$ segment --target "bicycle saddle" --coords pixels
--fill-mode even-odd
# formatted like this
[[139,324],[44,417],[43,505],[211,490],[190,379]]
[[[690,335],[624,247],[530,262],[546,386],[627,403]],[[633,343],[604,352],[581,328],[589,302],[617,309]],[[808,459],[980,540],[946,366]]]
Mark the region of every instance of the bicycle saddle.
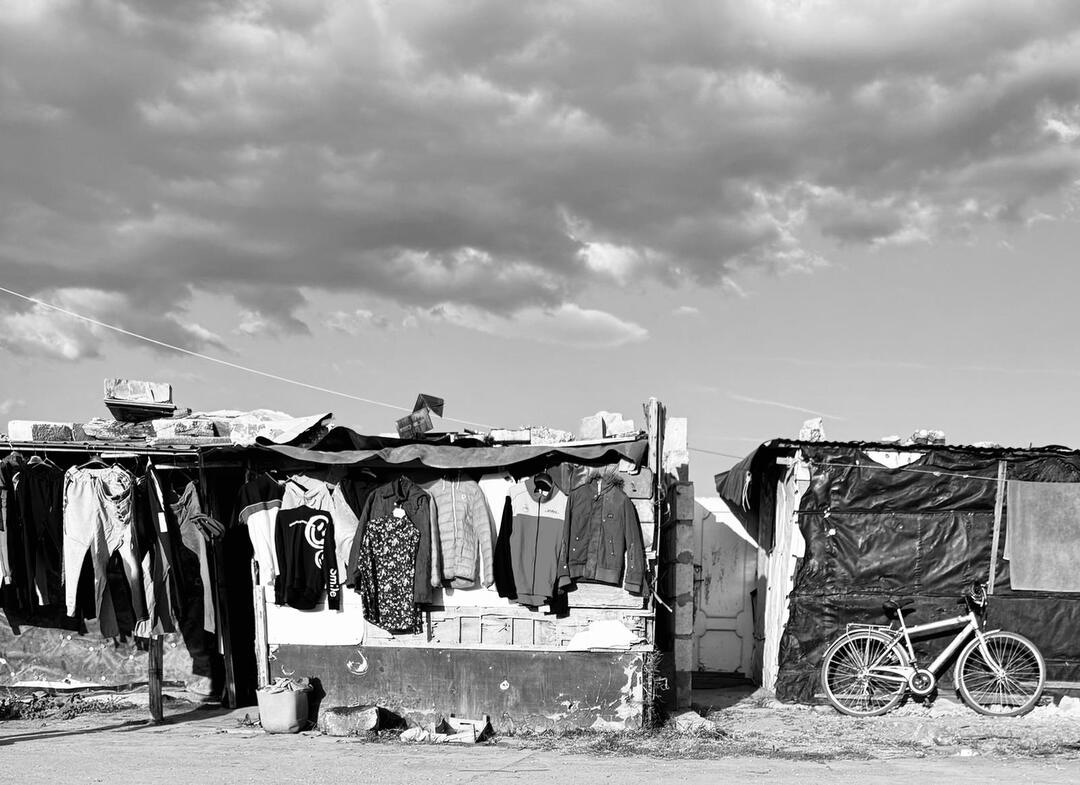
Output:
[[898,600],[892,599],[885,601],[882,606],[886,613],[893,616],[897,611],[906,612],[914,612],[915,608],[908,609],[914,604],[914,600],[910,598],[903,598]]

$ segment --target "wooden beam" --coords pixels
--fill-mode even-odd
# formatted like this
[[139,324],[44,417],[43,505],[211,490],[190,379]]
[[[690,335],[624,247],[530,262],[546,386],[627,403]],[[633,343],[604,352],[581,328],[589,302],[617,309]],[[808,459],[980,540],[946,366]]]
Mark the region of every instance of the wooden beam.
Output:
[[261,585],[257,561],[253,557],[251,565],[253,596],[255,636],[255,650],[257,669],[257,687],[261,688],[270,684],[270,667],[265,587]]
[[994,522],[987,591],[988,595],[994,593],[997,574],[997,562],[1004,503],[1005,499],[1007,462],[1001,459],[998,463],[998,472],[995,499]]

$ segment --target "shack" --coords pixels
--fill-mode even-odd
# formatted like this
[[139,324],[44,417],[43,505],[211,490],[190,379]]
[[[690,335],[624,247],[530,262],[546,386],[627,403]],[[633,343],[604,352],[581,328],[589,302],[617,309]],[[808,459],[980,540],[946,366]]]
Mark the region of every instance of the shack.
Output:
[[[132,685],[156,678],[167,686],[202,680],[206,692],[232,707],[254,703],[255,689],[283,676],[308,677],[317,684],[321,707],[376,705],[428,725],[441,716],[489,717],[496,732],[551,728],[635,728],[651,721],[657,708],[689,705],[693,611],[686,600],[693,577],[679,550],[688,546],[693,519],[692,487],[686,481],[685,420],[668,418],[662,404],[651,398],[644,406],[645,427],[626,435],[552,440],[547,432],[416,434],[404,439],[362,435],[330,424],[329,414],[304,419],[254,439],[236,439],[211,418],[173,424],[167,434],[141,423],[31,430],[5,442],[5,546],[3,606],[9,629],[0,625],[1,683],[29,685],[64,682],[72,689]],[[186,520],[205,537],[173,563],[165,545],[158,566],[188,563],[186,588],[157,573],[146,541],[139,555],[148,599],[167,585],[172,594],[155,597],[165,625],[140,626],[130,614],[114,612],[130,599],[124,580],[122,544],[87,553],[77,592],[46,568],[65,553],[65,540],[44,543],[39,554],[15,538],[37,525],[16,490],[16,468],[24,479],[38,472],[60,506],[37,531],[68,534],[74,510],[55,484],[80,473],[115,471],[136,489],[133,503],[179,543]],[[407,619],[373,616],[374,595],[363,595],[349,531],[350,520],[376,518],[359,494],[373,498],[386,490],[395,517],[424,495],[432,513],[424,528],[431,577]],[[566,505],[596,486],[591,498],[618,498],[627,524],[598,569],[583,555],[578,573],[558,575],[560,590],[531,595],[521,587],[518,561],[540,568],[523,534],[507,535],[521,513],[536,512],[531,549],[565,545],[563,519],[553,540],[542,519],[552,496]],[[289,508],[289,493],[313,506],[294,547],[311,547],[329,571],[337,558],[342,568],[310,597],[279,586],[287,556],[254,530],[266,531],[266,512]],[[466,533],[469,574],[452,572],[446,529],[434,506],[441,494],[450,516],[465,514],[453,499],[474,491],[490,517]],[[554,485],[520,510],[507,500],[526,488],[535,493],[542,475]],[[314,520],[323,511],[338,534],[331,538]],[[265,499],[246,493],[254,484],[273,492]],[[172,603],[173,625],[160,608]],[[200,602],[177,602],[185,592]],[[336,553],[322,549],[335,538]]]
[[[821,698],[817,672],[826,647],[850,623],[886,623],[882,602],[890,598],[912,598],[920,623],[957,614],[957,599],[972,582],[985,581],[991,594],[987,623],[1026,635],[1040,648],[1048,664],[1048,689],[1057,691],[1080,687],[1080,573],[1071,567],[1080,551],[1080,515],[1071,500],[1080,479],[1080,452],[1057,446],[1023,449],[988,446],[775,440],[765,443],[715,480],[717,491],[759,544],[757,635],[764,643],[759,650],[761,682],[782,700],[808,702]],[[931,638],[918,644],[923,653],[936,653],[945,642]]]

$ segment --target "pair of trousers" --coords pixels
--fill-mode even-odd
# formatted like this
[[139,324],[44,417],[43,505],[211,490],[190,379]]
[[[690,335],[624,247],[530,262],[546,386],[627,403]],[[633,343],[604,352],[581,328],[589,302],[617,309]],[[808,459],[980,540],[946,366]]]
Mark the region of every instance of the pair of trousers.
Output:
[[[76,612],[78,583],[85,557],[89,553],[93,572],[95,610],[100,618],[108,586],[108,569],[110,557],[118,553],[126,581],[131,590],[132,608],[137,618],[146,618],[146,610],[140,565],[136,554],[132,528],[133,510],[133,477],[126,469],[115,466],[104,468],[71,468],[65,473],[64,494],[64,514],[63,570],[67,611],[70,616]],[[108,626],[115,625],[114,611],[110,597],[102,623]]]

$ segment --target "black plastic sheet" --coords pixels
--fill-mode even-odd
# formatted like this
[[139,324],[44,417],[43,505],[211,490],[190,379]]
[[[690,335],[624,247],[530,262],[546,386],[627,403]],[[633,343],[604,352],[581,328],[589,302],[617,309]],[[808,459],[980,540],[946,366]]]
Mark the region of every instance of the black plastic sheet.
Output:
[[[1008,479],[1050,482],[1080,482],[1080,455],[936,447],[908,466],[892,469],[877,464],[857,445],[800,446],[811,467],[811,483],[800,503],[799,523],[807,548],[796,569],[788,623],[781,640],[777,695],[780,699],[808,702],[820,691],[818,669],[826,647],[851,623],[888,623],[881,604],[889,598],[913,598],[915,611],[908,616],[911,625],[962,614],[965,608],[957,602],[967,585],[989,579],[998,461],[1008,461]],[[1008,562],[1002,558],[1008,514],[1006,505],[1000,534],[995,585],[988,612],[988,624],[1025,635],[1038,646],[1047,659],[1049,680],[1073,681],[1080,675],[1080,594],[1015,591],[1010,588]],[[952,638],[948,634],[915,642],[921,664],[927,664]]]

